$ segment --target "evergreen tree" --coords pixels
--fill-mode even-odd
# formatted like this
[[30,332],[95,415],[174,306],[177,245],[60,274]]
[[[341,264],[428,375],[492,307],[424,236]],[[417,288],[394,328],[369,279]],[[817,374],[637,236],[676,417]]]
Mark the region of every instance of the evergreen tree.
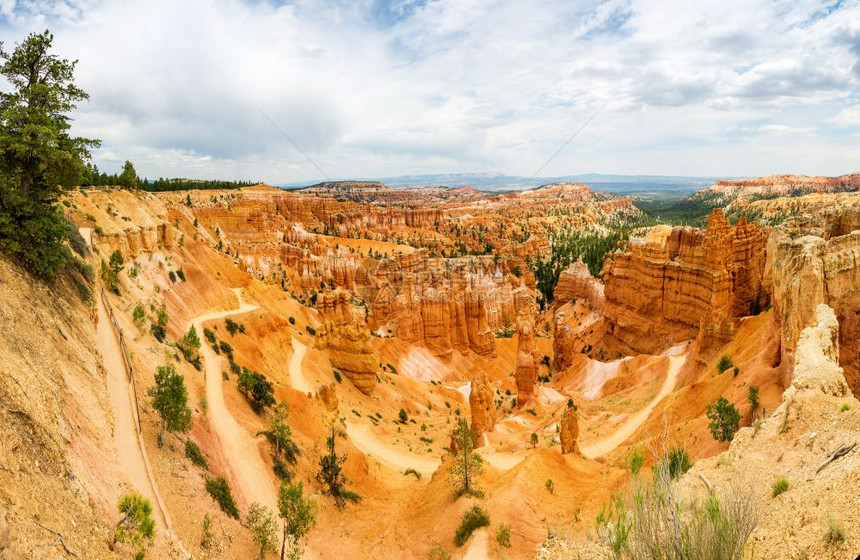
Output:
[[731,441],[739,426],[740,415],[736,408],[725,397],[721,396],[718,400],[708,406],[706,413],[709,420],[711,420],[709,427],[714,439],[720,442],[724,442]]
[[264,435],[273,446],[273,464],[275,473],[280,477],[288,480],[292,477],[286,463],[295,464],[300,453],[298,447],[291,437],[291,430],[287,422],[290,407],[282,401],[275,408],[270,430],[260,431],[257,435]]
[[140,182],[135,169],[131,161],[126,160],[121,173],[117,181],[119,185],[129,189],[138,189]]
[[271,511],[266,507],[257,502],[253,502],[250,507],[246,519],[246,523],[252,535],[252,539],[258,547],[260,560],[264,558],[267,552],[275,551],[277,546],[277,524]]
[[482,458],[475,451],[475,435],[473,430],[466,420],[461,418],[457,423],[454,433],[454,442],[456,449],[454,453],[456,459],[450,470],[451,477],[458,495],[466,494],[481,497],[482,493],[477,483],[476,478],[483,470]]
[[146,543],[154,538],[155,532],[155,523],[152,517],[152,507],[150,502],[139,494],[133,493],[122,497],[118,504],[118,510],[124,516],[116,525],[114,533],[114,541],[128,542],[134,546],[137,551],[137,557],[142,558],[144,553]]
[[0,45],[0,73],[9,81],[10,91],[0,94],[0,250],[18,261],[34,274],[46,278],[53,278],[70,257],[63,241],[68,237],[68,229],[60,211],[55,204],[64,187],[79,184],[85,163],[90,157],[89,149],[98,145],[99,141],[69,136],[70,120],[67,114],[75,109],[77,102],[87,99],[89,95],[72,83],[76,61],[68,61],[49,53],[54,36],[47,31],[31,34],[10,53]]
[[191,425],[191,411],[187,404],[187,390],[184,383],[184,377],[176,372],[175,368],[171,363],[157,368],[155,378],[155,386],[148,391],[148,395],[152,398],[152,406],[159,414],[161,418],[161,427],[158,439],[158,445],[163,447],[163,439],[165,431],[186,431]]
[[320,459],[320,470],[316,476],[317,480],[326,486],[327,493],[334,497],[337,507],[343,508],[346,500],[357,502],[361,499],[357,494],[344,488],[347,480],[343,472],[343,465],[347,459],[347,455],[338,455],[336,449],[336,441],[338,437],[346,437],[338,424],[334,422],[330,426],[326,441],[327,452]]

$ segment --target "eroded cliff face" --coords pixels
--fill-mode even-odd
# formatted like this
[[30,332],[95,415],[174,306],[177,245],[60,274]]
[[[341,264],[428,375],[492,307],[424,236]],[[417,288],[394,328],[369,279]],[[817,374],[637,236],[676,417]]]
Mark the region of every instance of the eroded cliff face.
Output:
[[317,306],[324,323],[316,332],[316,348],[327,351],[330,361],[333,367],[343,372],[361,392],[368,395],[372,394],[375,386],[378,358],[370,344],[371,335],[357,309],[350,304],[351,296],[346,290],[337,289],[330,292],[321,292],[317,298]]
[[795,364],[799,337],[804,328],[814,324],[817,308],[821,303],[832,307],[838,320],[839,344],[839,363],[844,369],[847,382],[854,394],[860,394],[860,267],[860,230],[844,233],[860,220],[860,208],[850,207],[826,216],[814,214],[788,222],[771,236],[768,244],[769,266],[772,276],[775,315],[781,331],[781,353],[785,371],[790,371]]
[[735,319],[755,312],[767,304],[770,294],[769,286],[764,282],[767,230],[742,218],[736,226],[731,226],[719,210],[714,210],[705,231],[687,227],[655,226],[643,237],[631,237],[626,251],[613,253],[604,269],[605,296],[604,313],[608,324],[607,333],[635,352],[653,353],[674,343],[700,336],[704,344],[729,339],[733,333]]
[[522,406],[530,400],[535,394],[535,386],[537,378],[538,361],[535,342],[534,322],[530,316],[523,314],[518,321],[518,329],[519,333],[517,357],[517,366],[515,375],[517,390],[517,406]]

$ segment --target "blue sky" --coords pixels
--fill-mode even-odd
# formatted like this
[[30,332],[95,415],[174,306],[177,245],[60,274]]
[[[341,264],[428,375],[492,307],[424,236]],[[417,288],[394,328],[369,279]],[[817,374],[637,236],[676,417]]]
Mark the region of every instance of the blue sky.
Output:
[[281,2],[226,0],[0,0],[0,38],[9,46],[32,31],[51,28],[59,54],[80,60],[76,79],[92,96],[75,114],[75,132],[104,140],[94,159],[102,169],[116,171],[125,158],[134,161],[141,175],[246,178],[282,183],[324,178],[261,114],[260,107],[332,178],[494,171],[529,177],[600,107],[604,109],[541,173],[547,176],[590,172],[735,176],[795,173],[836,175],[860,170],[860,1],[762,0],[695,2],[644,0],[498,2],[479,0]]

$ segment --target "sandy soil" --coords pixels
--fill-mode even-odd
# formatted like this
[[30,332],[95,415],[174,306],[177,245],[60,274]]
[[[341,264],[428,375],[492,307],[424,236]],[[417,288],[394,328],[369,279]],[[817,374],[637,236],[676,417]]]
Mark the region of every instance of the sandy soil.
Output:
[[[271,475],[260,454],[257,440],[241,428],[226,406],[222,387],[221,360],[207,344],[201,346],[201,353],[205,361],[206,397],[208,404],[208,418],[228,462],[232,480],[238,484],[237,490],[246,503],[258,502],[276,511],[276,494]],[[258,309],[258,306],[242,302],[241,290],[234,290],[239,299],[239,308],[231,311],[221,311],[204,314],[195,318],[193,322],[198,332],[203,332],[203,323],[249,312]]]
[[668,395],[673,391],[677,381],[678,375],[686,359],[685,355],[669,356],[669,364],[665,380],[658,393],[652,401],[645,407],[629,417],[618,429],[609,436],[597,442],[588,444],[580,443],[580,449],[584,457],[591,459],[605,455],[612,451],[630,437],[647,419],[656,406]]
[[475,531],[469,539],[469,545],[466,551],[462,557],[465,560],[481,560],[489,558],[488,547],[488,528],[482,528]]

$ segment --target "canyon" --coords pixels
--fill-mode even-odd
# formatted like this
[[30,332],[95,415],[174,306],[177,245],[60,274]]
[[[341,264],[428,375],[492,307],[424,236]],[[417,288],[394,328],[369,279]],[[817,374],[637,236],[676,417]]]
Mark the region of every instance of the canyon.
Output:
[[[0,446],[0,558],[65,558],[67,549],[85,558],[127,558],[133,550],[110,539],[119,497],[135,489],[153,498],[164,511],[147,553],[152,557],[249,558],[256,550],[243,522],[224,514],[205,489],[209,478],[224,476],[243,515],[254,501],[275,509],[279,479],[268,439],[274,409],[254,410],[238,379],[256,372],[271,385],[274,401],[286,404],[292,439],[300,451],[289,473],[317,503],[317,524],[307,538],[307,557],[426,557],[437,547],[458,558],[504,553],[511,557],[604,558],[609,549],[588,535],[612,495],[645,478],[631,471],[631,457],[642,454],[642,473],[655,473],[666,449],[682,447],[693,467],[677,479],[678,491],[697,498],[725,491],[744,477],[760,513],[749,542],[759,556],[837,558],[860,546],[855,530],[836,548],[821,539],[829,515],[848,529],[860,523],[850,497],[860,490],[857,450],[814,470],[841,446],[860,439],[860,372],[860,175],[831,178],[778,177],[718,182],[706,192],[723,197],[702,228],[647,222],[633,199],[599,193],[582,184],[555,184],[501,195],[465,188],[392,189],[378,182],[331,182],[291,191],[266,186],[152,193],[115,188],[82,188],[67,193],[64,211],[85,242],[78,258],[98,271],[115,251],[123,256],[117,289],[101,297],[102,278],[81,286],[71,276],[51,285],[32,282],[16,264],[0,258],[1,355],[6,365],[0,379],[4,437]],[[551,258],[563,231],[607,235],[621,224],[632,224],[629,236],[607,252],[596,276],[580,257],[560,268],[550,304],[539,303],[535,265]],[[171,364],[184,377],[192,419],[188,432],[166,434],[164,448],[158,446],[159,419],[147,395],[161,364]],[[451,484],[452,432],[462,418],[471,425],[480,462],[481,499],[457,495]],[[340,509],[315,477],[333,424],[347,487],[362,498]],[[738,409],[740,427],[731,441],[717,441],[709,430],[708,408],[721,396]],[[493,524],[460,548],[452,541],[460,519],[473,503],[489,511]],[[117,399],[115,372],[126,373],[113,332],[121,332],[132,374],[129,399]],[[193,324],[202,342],[199,368],[183,357],[179,343]],[[139,447],[146,460],[128,459],[134,405],[139,422]],[[496,548],[494,535],[499,522],[512,528],[511,549]],[[183,450],[192,440],[208,460],[205,469],[190,462]],[[792,480],[785,495],[770,495],[777,475]],[[164,342],[152,335],[162,309],[167,318]],[[115,331],[108,329],[105,302],[116,316]],[[55,496],[51,508],[36,495]],[[204,515],[210,540],[203,546]]]

